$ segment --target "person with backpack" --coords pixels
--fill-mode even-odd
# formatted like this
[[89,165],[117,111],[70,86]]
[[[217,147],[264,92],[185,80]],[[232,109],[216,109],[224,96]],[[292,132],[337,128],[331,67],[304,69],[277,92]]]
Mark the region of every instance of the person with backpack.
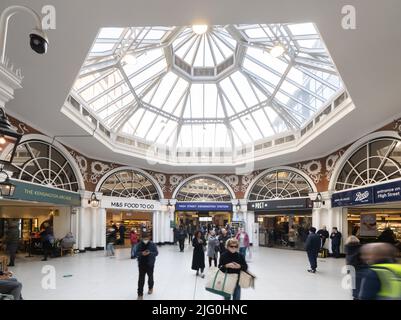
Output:
[[143,292],[145,281],[145,276],[148,275],[148,293],[149,295],[153,293],[154,281],[153,275],[156,258],[158,255],[158,251],[156,245],[150,240],[150,236],[147,232],[143,232],[141,241],[135,246],[134,253],[134,257],[138,259],[139,276],[138,283],[138,288],[137,292],[138,296],[137,300],[143,300]]
[[44,257],[41,261],[47,261],[48,257],[52,255],[52,253],[54,242],[54,237],[52,227],[47,222],[44,226],[44,230],[40,233],[43,251]]
[[359,294],[359,300],[401,300],[401,264],[396,262],[397,249],[392,245],[388,243],[369,243],[361,247],[361,260],[369,266],[363,274]]

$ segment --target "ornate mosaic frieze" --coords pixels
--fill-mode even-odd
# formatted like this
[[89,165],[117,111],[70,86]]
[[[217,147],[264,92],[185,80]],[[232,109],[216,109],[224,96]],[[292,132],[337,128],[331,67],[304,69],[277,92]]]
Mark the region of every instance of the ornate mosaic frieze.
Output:
[[330,180],[336,164],[343,154],[344,154],[345,150],[343,149],[341,149],[341,150],[327,157],[326,160],[325,167],[326,165],[326,180],[329,181],[331,181]]
[[297,163],[296,167],[301,170],[309,176],[316,184],[320,182],[322,178],[322,164],[320,160],[314,160],[304,163]]

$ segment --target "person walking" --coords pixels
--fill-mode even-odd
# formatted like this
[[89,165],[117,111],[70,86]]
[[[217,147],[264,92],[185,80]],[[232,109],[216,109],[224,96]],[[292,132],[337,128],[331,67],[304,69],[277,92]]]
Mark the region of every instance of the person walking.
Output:
[[189,243],[190,244],[191,244],[193,237],[193,231],[194,233],[193,224],[191,223],[189,223],[187,227],[187,232]]
[[186,235],[186,230],[185,230],[183,225],[180,225],[179,227],[177,236],[179,244],[180,252],[184,252],[184,247]]
[[245,232],[244,228],[240,228],[240,229],[235,238],[239,241],[239,251],[244,257],[245,259],[246,254],[246,250],[247,250],[250,244],[249,237],[247,233]]
[[134,249],[138,242],[138,236],[134,228],[131,228],[130,233],[131,252],[131,259],[134,259]]
[[15,260],[18,247],[19,239],[19,235],[18,222],[14,220],[10,220],[8,224],[8,228],[6,236],[6,241],[5,241],[8,254],[9,254],[9,262],[8,266],[11,267],[15,266]]
[[361,247],[360,240],[355,236],[349,236],[346,241],[344,248],[346,256],[346,265],[352,270],[348,270],[353,278],[353,284],[355,285],[352,290],[352,295],[355,301],[359,299],[359,294],[361,282],[362,274],[363,271],[366,266],[362,261],[360,255],[360,251]]
[[119,243],[120,245],[124,245],[125,243],[125,233],[126,229],[124,225],[121,223],[119,227],[119,233],[120,239]]
[[[226,251],[221,254],[218,266],[221,271],[225,273],[234,273],[238,274],[238,279],[232,298],[233,300],[240,300],[241,294],[241,289],[239,285],[239,276],[241,271],[247,271],[248,267],[244,256],[238,252],[239,250],[239,241],[234,238],[230,238],[226,244]],[[230,300],[232,297],[227,297],[226,300]]]
[[145,276],[148,275],[148,293],[149,295],[153,293],[154,281],[154,277],[153,277],[155,262],[158,255],[158,251],[156,245],[151,241],[148,233],[144,232],[141,240],[135,248],[134,253],[134,257],[138,259],[139,276],[138,283],[138,288],[137,292],[138,296],[137,300],[143,300],[143,292],[145,281]]
[[308,259],[310,263],[310,269],[308,269],[308,272],[312,273],[316,273],[317,265],[317,260],[318,254],[320,250],[321,245],[321,241],[320,237],[316,232],[316,228],[312,227],[309,230],[309,234],[306,239],[305,244],[305,249],[307,252]]
[[114,245],[116,242],[116,238],[117,232],[116,234],[116,229],[112,227],[109,227],[106,233],[106,256],[109,256],[114,257],[115,253],[114,249]]
[[392,245],[388,243],[369,243],[361,247],[361,260],[368,265],[368,267],[363,274],[359,294],[359,300],[401,300],[401,264],[397,263],[396,259],[397,253],[397,249]]
[[321,240],[321,248],[325,248],[324,247],[326,241],[329,237],[329,232],[327,231],[327,227],[325,226],[323,226],[322,229],[318,230],[317,234],[320,236]]
[[207,254],[209,262],[209,267],[211,267],[212,259],[214,262],[214,266],[217,267],[217,262],[219,247],[219,241],[214,230],[211,230],[209,234],[207,245]]
[[340,256],[340,247],[342,235],[338,230],[337,227],[333,227],[332,232],[330,236],[332,247],[333,256],[336,258],[339,258]]
[[200,275],[199,274],[199,270],[200,270],[200,274],[203,279],[205,277],[204,273],[205,263],[205,254],[204,254],[206,246],[206,243],[202,235],[202,231],[196,231],[194,235],[194,240],[193,238],[192,244],[194,248],[193,252],[192,265],[192,270],[196,270],[196,276]]
[[230,236],[225,228],[222,228],[221,231],[221,233],[218,238],[219,242],[219,249],[220,255],[226,251],[226,243],[229,238],[230,240]]
[[47,222],[44,226],[44,230],[40,233],[44,257],[41,261],[47,261],[49,254],[51,257],[54,241],[54,237],[52,227]]

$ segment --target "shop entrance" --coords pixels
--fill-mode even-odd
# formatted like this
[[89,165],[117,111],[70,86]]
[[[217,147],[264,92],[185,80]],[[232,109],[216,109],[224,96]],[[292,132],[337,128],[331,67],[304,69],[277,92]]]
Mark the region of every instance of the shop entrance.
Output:
[[193,212],[177,211],[176,214],[176,222],[175,220],[177,226],[182,225],[192,225],[196,227],[196,229],[200,229],[201,227],[211,225],[215,225],[220,228],[225,226],[231,223],[232,217],[232,212]]
[[312,224],[312,212],[309,210],[304,212],[280,212],[256,213],[255,216],[256,221],[259,225],[259,245],[263,246],[293,249],[304,250],[304,244],[308,235],[308,231]]
[[348,214],[347,218],[348,226],[348,235],[354,235],[358,237],[362,243],[365,243],[379,241],[383,241],[388,242],[391,237],[397,242],[401,243],[401,204],[390,204],[392,205],[375,206],[352,208],[348,208]]
[[[153,222],[153,212],[126,211],[107,210],[107,227],[112,227],[114,224],[117,228],[117,244],[123,246],[130,246],[130,232],[133,228],[137,234],[139,239],[141,239],[141,232],[147,232],[152,240]],[[121,237],[120,226],[123,226],[123,237]]]
[[[24,201],[2,200],[0,203],[0,250],[4,247],[2,242],[7,234],[9,225],[12,223],[17,225],[19,230],[19,241],[18,252],[24,252],[30,255],[39,254],[43,254],[40,233],[44,228],[45,224],[49,224],[53,231],[55,239],[55,248],[58,247],[61,240],[68,232],[72,231],[75,237],[72,223],[71,212],[71,207],[61,206],[57,206],[47,203],[41,203]],[[54,250],[53,254],[57,255],[58,250]]]

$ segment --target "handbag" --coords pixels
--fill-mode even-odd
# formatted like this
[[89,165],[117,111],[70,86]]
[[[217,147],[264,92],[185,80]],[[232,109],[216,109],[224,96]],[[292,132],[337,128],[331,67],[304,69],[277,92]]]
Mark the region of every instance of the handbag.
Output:
[[239,282],[239,286],[242,288],[250,288],[250,287],[254,288],[254,284],[255,276],[251,273],[247,271],[241,271],[240,274]]
[[232,273],[233,274],[222,272],[218,267],[210,268],[207,276],[206,289],[208,291],[228,298],[233,294],[238,281],[238,274]]

